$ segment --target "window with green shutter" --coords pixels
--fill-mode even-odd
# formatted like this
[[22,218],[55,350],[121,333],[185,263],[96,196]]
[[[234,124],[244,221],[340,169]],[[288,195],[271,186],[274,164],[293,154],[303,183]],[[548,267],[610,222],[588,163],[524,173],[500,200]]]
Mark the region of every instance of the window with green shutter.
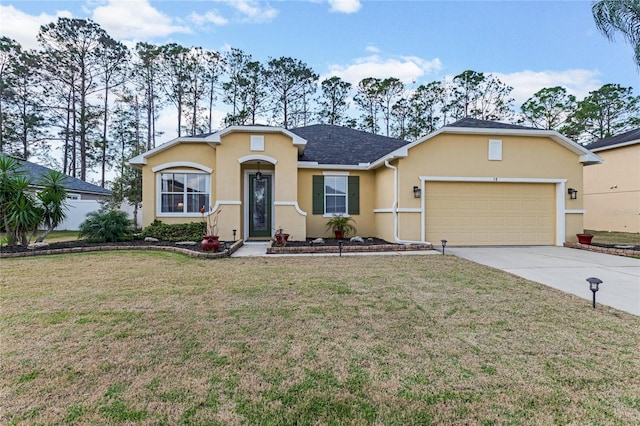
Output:
[[313,199],[312,214],[324,214],[324,176],[320,175],[313,175]]
[[342,214],[356,215],[359,214],[359,176],[329,175],[313,175],[313,182],[312,213],[325,215]]
[[348,176],[348,215],[356,215],[360,214],[359,203],[359,176]]

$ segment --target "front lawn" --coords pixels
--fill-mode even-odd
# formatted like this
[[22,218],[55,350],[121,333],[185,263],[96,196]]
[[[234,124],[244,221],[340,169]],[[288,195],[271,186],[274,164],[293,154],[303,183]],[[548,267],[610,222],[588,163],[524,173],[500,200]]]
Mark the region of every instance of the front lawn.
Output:
[[600,305],[594,310],[589,302],[505,273],[450,256],[396,256],[239,258],[210,261],[161,252],[103,252],[86,254],[0,260],[0,389],[0,421],[4,424],[337,424],[417,425],[438,424],[638,424],[640,420],[640,362],[638,317]]

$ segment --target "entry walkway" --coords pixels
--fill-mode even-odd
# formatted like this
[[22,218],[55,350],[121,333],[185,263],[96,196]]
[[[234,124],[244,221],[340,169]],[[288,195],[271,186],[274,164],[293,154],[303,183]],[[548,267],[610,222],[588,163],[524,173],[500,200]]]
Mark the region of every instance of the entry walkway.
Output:
[[448,253],[485,265],[506,271],[518,276],[546,285],[591,301],[593,297],[585,278],[596,277],[603,281],[596,296],[597,304],[602,304],[640,316],[640,260],[631,258],[562,247],[540,246],[531,247],[447,247]]

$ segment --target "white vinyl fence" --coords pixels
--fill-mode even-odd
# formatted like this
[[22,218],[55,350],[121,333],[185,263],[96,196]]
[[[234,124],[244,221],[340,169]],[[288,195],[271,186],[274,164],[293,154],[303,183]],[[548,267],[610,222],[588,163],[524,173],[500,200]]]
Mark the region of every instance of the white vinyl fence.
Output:
[[[66,219],[55,230],[66,230],[77,231],[81,223],[85,220],[88,213],[99,210],[102,207],[98,200],[73,200],[69,199],[67,202],[68,209]],[[120,210],[125,211],[130,219],[133,219],[133,207],[127,203],[123,203],[120,208]],[[137,226],[141,228],[142,220],[142,212],[139,208],[138,215],[138,222]]]
[[88,213],[99,210],[101,206],[97,200],[67,200],[67,205],[68,207],[66,219],[55,230],[71,230],[75,231],[79,229],[79,225],[84,221]]

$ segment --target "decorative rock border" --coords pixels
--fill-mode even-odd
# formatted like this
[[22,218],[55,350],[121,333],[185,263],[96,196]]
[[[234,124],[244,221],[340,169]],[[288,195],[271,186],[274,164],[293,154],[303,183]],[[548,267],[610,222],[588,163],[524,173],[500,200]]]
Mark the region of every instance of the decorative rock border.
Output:
[[223,251],[214,253],[208,252],[199,252],[176,246],[161,246],[157,245],[133,246],[121,245],[123,246],[111,245],[104,245],[88,246],[54,249],[41,249],[7,253],[0,252],[0,258],[13,258],[46,255],[93,252],[98,251],[126,251],[130,250],[137,251],[166,251],[175,252],[187,255],[191,257],[200,258],[219,258],[228,257],[240,248],[243,244],[243,240],[238,240],[230,246],[230,248]]
[[[424,251],[433,250],[433,244],[376,244],[378,245],[346,246],[342,247],[342,253],[367,252],[383,252],[406,251]],[[336,253],[340,252],[340,246],[306,246],[284,247],[278,247],[270,245],[267,249],[267,254],[311,254]]]
[[596,252],[629,257],[636,257],[640,258],[640,251],[632,249],[619,248],[613,247],[603,247],[585,244],[581,244],[576,242],[565,242],[564,247],[574,248]]

